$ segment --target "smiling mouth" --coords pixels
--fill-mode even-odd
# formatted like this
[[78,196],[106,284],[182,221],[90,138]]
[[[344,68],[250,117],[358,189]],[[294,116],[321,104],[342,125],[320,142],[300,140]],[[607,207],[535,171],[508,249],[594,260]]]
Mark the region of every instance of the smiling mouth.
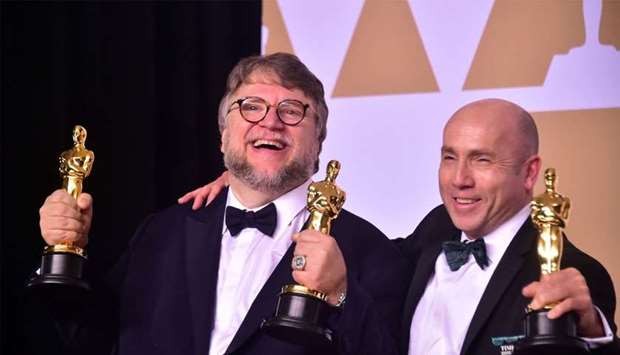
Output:
[[479,201],[480,201],[480,199],[466,198],[455,197],[453,198],[456,203],[460,205],[471,205]]
[[259,140],[255,140],[252,144],[253,147],[259,149],[265,149],[277,151],[283,150],[285,148],[285,144],[282,142],[274,140],[258,139]]

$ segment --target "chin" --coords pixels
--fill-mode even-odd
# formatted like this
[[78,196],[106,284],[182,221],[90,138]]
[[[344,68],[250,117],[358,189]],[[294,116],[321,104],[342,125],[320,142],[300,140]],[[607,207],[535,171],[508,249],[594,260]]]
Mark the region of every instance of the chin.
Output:
[[469,236],[471,236],[477,229],[478,224],[477,221],[473,221],[469,218],[467,218],[450,215],[450,217],[454,225],[460,230],[464,232]]

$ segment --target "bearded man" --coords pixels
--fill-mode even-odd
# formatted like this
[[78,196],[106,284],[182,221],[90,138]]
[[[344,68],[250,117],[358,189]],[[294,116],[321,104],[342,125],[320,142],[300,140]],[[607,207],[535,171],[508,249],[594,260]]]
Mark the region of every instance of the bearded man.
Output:
[[[303,228],[309,216],[306,199],[310,178],[317,170],[319,153],[326,134],[327,110],[322,83],[294,55],[279,53],[242,59],[229,75],[226,93],[221,101],[218,119],[225,165],[230,172],[230,187],[208,206],[194,211],[189,205],[175,205],[146,219],[133,237],[128,250],[113,271],[100,279],[90,274],[96,297],[87,312],[61,322],[71,346],[91,354],[314,354],[319,350],[272,338],[260,330],[261,321],[274,315],[278,292],[283,285],[297,283],[326,294],[328,303],[337,308],[327,323],[334,333],[333,347],[319,351],[326,354],[396,354],[400,311],[406,290],[406,262],[383,234],[368,222],[344,210],[332,224],[332,236]],[[84,193],[75,200],[62,189],[48,197],[40,211],[42,236],[49,245],[71,242],[81,246],[86,243],[92,216],[92,198]],[[291,271],[293,256],[302,256],[306,264]]]

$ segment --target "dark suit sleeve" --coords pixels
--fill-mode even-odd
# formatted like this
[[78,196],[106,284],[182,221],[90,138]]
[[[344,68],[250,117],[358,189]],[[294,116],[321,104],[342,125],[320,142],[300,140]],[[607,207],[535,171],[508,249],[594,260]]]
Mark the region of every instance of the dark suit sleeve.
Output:
[[355,225],[351,243],[339,243],[347,265],[347,296],[346,303],[340,312],[335,326],[336,330],[338,350],[339,354],[398,354],[398,339],[400,320],[402,313],[402,306],[408,284],[407,265],[405,260],[388,239],[381,233],[367,222],[361,220],[353,223]]
[[405,238],[395,239],[393,242],[408,261],[409,265],[414,269],[409,270],[412,276],[415,270],[415,266],[422,250],[431,244],[436,243],[441,240],[447,240],[456,233],[460,233],[452,223],[447,211],[443,205],[436,207],[428,213],[411,234]]
[[617,326],[614,321],[616,302],[615,294],[613,284],[611,278],[605,268],[596,260],[575,247],[566,237],[565,240],[565,248],[562,267],[573,267],[579,270],[585,278],[590,292],[593,304],[599,308],[604,315],[614,335],[613,343],[596,348],[592,351],[594,354],[607,355],[616,355],[620,354],[620,342],[617,336]]

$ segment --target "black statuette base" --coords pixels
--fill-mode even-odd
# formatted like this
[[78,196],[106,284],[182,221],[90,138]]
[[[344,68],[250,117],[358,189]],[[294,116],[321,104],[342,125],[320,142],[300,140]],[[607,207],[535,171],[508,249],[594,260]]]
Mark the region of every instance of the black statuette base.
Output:
[[86,262],[86,258],[80,255],[69,253],[47,253],[42,256],[42,261],[40,270],[38,275],[34,275],[27,283],[27,288],[38,296],[50,299],[57,299],[61,301],[71,301],[78,300],[90,291],[90,286],[83,278],[83,274]]
[[326,325],[328,316],[332,307],[327,303],[319,299],[306,294],[294,293],[283,293],[279,297],[275,316],[270,319],[264,320],[260,328],[269,335],[281,340],[288,342],[310,347],[327,347],[331,345],[333,340],[332,332]]
[[589,354],[589,348],[586,342],[577,337],[576,318],[574,313],[565,314],[559,318],[551,320],[547,316],[549,310],[540,310],[527,313],[523,321],[525,333],[525,337],[516,343],[514,355],[536,355],[540,354],[551,355],[574,355]]

